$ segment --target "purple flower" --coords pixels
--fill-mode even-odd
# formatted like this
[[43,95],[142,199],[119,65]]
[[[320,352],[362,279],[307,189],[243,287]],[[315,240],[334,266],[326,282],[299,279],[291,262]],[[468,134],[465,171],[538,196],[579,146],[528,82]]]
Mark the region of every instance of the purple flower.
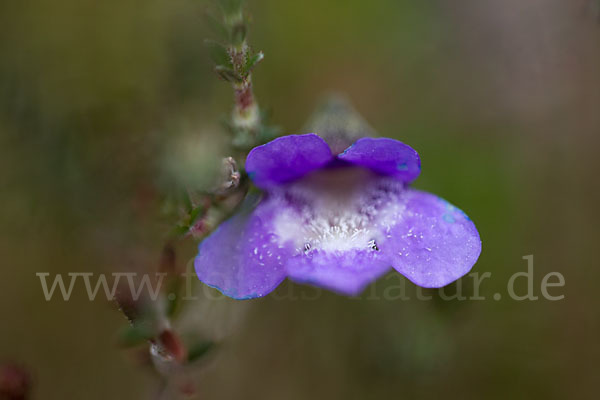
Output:
[[347,295],[358,295],[368,284],[393,268],[419,286],[430,288],[442,287],[465,275],[477,260],[481,250],[481,242],[475,226],[463,212],[437,196],[407,187],[420,174],[420,160],[416,151],[403,143],[389,138],[361,138],[339,155],[334,155],[325,141],[315,134],[283,136],[250,151],[246,161],[246,170],[256,186],[264,190],[264,197],[252,210],[240,212],[225,222],[199,245],[199,253],[195,260],[195,269],[201,281],[234,299],[248,299],[264,296],[273,290],[287,277],[297,282],[310,284]]

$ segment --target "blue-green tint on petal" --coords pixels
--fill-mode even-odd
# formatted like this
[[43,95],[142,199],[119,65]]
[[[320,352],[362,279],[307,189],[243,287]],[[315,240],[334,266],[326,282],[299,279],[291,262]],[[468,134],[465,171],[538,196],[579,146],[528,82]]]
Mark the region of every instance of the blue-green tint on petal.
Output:
[[481,251],[481,241],[475,225],[463,212],[443,199],[432,194],[407,188],[403,201],[406,205],[401,218],[386,234],[386,239],[381,245],[381,249],[389,258],[394,268],[414,283],[420,286],[430,288],[442,287],[458,279],[470,271]]
[[364,167],[380,174],[393,177],[405,183],[409,183],[416,179],[420,173],[420,159],[417,152],[409,146],[396,140],[388,138],[361,138],[337,157],[340,159],[355,165]]

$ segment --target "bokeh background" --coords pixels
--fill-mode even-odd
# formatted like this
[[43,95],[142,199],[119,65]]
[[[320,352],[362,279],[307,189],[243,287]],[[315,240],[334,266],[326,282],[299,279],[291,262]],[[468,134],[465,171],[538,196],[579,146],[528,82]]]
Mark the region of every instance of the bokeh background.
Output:
[[[222,342],[212,361],[193,375],[203,399],[349,399],[382,398],[514,399],[592,397],[596,395],[600,366],[598,281],[599,202],[600,60],[600,4],[594,0],[482,0],[452,1],[266,0],[250,1],[252,45],[267,55],[253,77],[259,102],[272,110],[272,120],[288,133],[299,133],[323,92],[342,91],[380,135],[400,139],[420,151],[424,170],[414,186],[435,192],[465,210],[476,223],[483,241],[483,252],[473,271],[493,273],[481,288],[485,301],[441,301],[434,291],[433,301],[397,301],[368,299],[398,281],[384,278],[358,300],[325,293],[314,301],[294,298],[308,289],[286,282],[273,296],[248,302],[224,304],[228,310],[216,314],[210,305],[186,305],[203,333],[213,329]],[[36,0],[0,2],[0,268],[0,361],[15,361],[29,368],[33,377],[34,399],[145,399],[154,396],[156,377],[116,344],[115,333],[127,322],[112,304],[102,300],[89,302],[80,284],[69,301],[45,301],[36,272],[105,272],[156,265],[168,223],[161,215],[160,200],[174,174],[166,161],[181,148],[198,150],[186,156],[204,162],[228,139],[218,120],[231,109],[231,89],[214,75],[202,40],[210,36],[202,16],[209,4],[200,0]],[[527,268],[522,256],[534,254],[536,295],[545,273],[560,271],[566,279],[562,301],[493,301],[492,293],[505,293],[509,276]],[[177,262],[185,264],[194,254],[194,245],[179,250]]]

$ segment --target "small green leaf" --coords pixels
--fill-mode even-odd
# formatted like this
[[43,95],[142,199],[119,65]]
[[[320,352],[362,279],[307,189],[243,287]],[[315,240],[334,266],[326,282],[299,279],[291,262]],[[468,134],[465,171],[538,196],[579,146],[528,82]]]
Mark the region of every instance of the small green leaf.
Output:
[[247,58],[248,59],[245,66],[244,71],[246,75],[250,73],[255,67],[259,63],[264,59],[264,52],[260,51]]
[[231,40],[233,45],[237,47],[241,46],[244,41],[245,41],[247,33],[247,29],[246,25],[242,22],[235,24],[232,29],[232,36]]
[[224,41],[229,40],[229,33],[228,29],[224,23],[212,15],[207,13],[205,16],[206,25],[210,28],[219,39]]
[[175,225],[177,226],[173,227],[169,233],[169,236],[174,238],[178,238],[184,236],[189,232],[190,228],[190,226],[186,225]]
[[209,51],[210,56],[213,61],[216,65],[220,65],[225,66],[229,68],[233,67],[230,55],[228,49],[224,46],[216,42],[210,40],[206,40],[205,43]]
[[197,208],[191,210],[191,211],[189,214],[189,225],[191,226],[195,225],[194,224],[201,215],[201,211],[205,208],[201,207],[197,207]]
[[187,190],[180,190],[179,193],[179,197],[184,206],[186,210],[189,210],[193,208],[191,197]]
[[226,81],[234,83],[238,83],[242,81],[242,78],[240,77],[231,69],[221,65],[216,65],[215,70],[220,77]]
[[211,341],[202,341],[190,346],[188,353],[188,362],[193,362],[198,360],[204,357],[215,345],[215,343]]
[[244,1],[245,0],[220,0],[219,2],[223,12],[226,15],[232,15],[241,14]]
[[125,327],[119,332],[118,339],[119,344],[124,347],[133,347],[143,343],[149,340],[154,336],[154,332],[145,324],[135,324],[133,325],[129,325]]

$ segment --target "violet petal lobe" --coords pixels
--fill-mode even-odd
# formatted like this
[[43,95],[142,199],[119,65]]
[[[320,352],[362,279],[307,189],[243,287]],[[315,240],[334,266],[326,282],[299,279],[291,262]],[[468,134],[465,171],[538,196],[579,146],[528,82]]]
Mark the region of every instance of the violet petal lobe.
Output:
[[247,172],[256,186],[264,189],[298,179],[307,174],[324,166],[332,160],[333,156],[327,143],[321,138],[313,133],[303,135],[291,135],[278,138],[264,145],[254,148],[248,155],[245,166]]
[[416,179],[420,173],[420,159],[418,153],[411,147],[399,141],[388,138],[361,138],[337,157],[340,159],[358,166],[361,166],[383,175],[391,176],[405,183],[409,183]]
[[399,221],[390,228],[381,249],[386,253],[395,269],[417,285],[428,288],[442,287],[458,279],[468,273],[478,258],[481,251],[481,241],[475,225],[463,212],[443,199],[432,194],[408,188],[403,197],[405,208]]
[[286,276],[283,264],[289,256],[288,251],[282,246],[275,242],[274,236],[268,226],[269,222],[272,218],[271,211],[259,205],[254,211],[238,213],[220,225],[218,229],[200,243],[199,252],[194,262],[196,272],[200,280],[206,284],[217,289],[229,297],[240,300],[264,296],[273,290],[284,280]]
[[298,283],[308,284],[327,289],[343,295],[354,296],[359,294],[371,283],[391,269],[389,261],[375,250],[349,250],[338,252],[332,252],[316,251],[312,254],[298,255],[290,259],[286,266],[288,277]]

